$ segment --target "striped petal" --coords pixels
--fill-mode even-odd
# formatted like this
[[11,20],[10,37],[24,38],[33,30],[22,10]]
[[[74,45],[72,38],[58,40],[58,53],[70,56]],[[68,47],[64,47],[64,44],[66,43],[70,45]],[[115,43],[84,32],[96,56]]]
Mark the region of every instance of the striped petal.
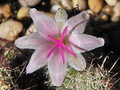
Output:
[[15,46],[19,47],[17,48],[26,49],[36,49],[42,45],[43,44],[47,42],[44,38],[43,38],[37,33],[33,33],[29,35],[27,35],[17,39],[14,44],[15,44]]
[[41,12],[40,12],[33,8],[33,9],[30,10],[30,15],[33,20],[33,22],[35,26],[36,29],[40,35],[46,39],[48,39],[48,35],[55,36],[53,35],[59,34],[58,28],[56,22],[50,17]]
[[59,52],[59,51],[55,53],[54,57],[49,60],[48,61],[48,68],[50,75],[51,81],[52,79],[52,84],[55,86],[60,86],[62,84],[65,77],[66,72],[67,68],[67,54],[64,52],[65,59],[63,64],[62,58]]
[[81,54],[77,54],[77,57],[72,57],[74,56],[69,55],[68,62],[69,65],[75,69],[79,71],[81,71],[85,70],[86,66],[86,62],[84,58]]
[[84,34],[80,34],[72,33],[70,37],[69,38],[70,43],[71,41],[71,46],[74,52],[79,53],[80,53],[92,50],[93,49],[100,47],[104,45],[104,39],[103,38],[99,38],[89,35]]
[[[86,11],[84,11],[78,14],[79,15],[74,16],[69,19],[68,19],[63,28],[64,29],[67,25],[68,27],[68,31],[70,32],[74,31],[73,32],[79,33],[83,33],[85,29],[85,28],[90,16],[89,15]],[[63,31],[62,30],[62,32],[63,32]]]
[[31,57],[31,58],[26,68],[26,73],[29,74],[27,73],[32,73],[42,67],[48,63],[47,53],[48,53],[52,46],[52,45],[47,44],[48,45],[44,44],[46,45],[43,45],[36,50]]
[[59,9],[58,9],[57,13],[55,15],[55,20],[58,26],[58,27],[60,31],[67,20],[68,16],[65,10],[61,8]]

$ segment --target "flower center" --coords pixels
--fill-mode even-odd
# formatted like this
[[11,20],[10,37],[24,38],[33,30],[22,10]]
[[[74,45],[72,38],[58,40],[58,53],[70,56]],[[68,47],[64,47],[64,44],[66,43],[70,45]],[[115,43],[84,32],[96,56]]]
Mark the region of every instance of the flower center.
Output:
[[67,42],[66,41],[65,34],[66,36],[68,25],[64,30],[62,34],[59,38],[56,39],[49,35],[48,36],[49,39],[55,43],[55,44],[48,54],[47,57],[49,57],[53,51],[57,48],[59,48],[60,53],[60,55],[61,53],[63,64],[65,60],[64,57],[63,48],[69,53],[74,56],[77,56],[74,54],[75,53],[71,51],[66,45]]

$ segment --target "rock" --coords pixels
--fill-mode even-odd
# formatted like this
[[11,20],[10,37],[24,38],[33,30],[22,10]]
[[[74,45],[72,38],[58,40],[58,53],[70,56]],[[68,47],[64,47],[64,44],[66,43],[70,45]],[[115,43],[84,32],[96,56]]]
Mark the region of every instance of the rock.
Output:
[[26,35],[32,34],[30,33],[36,32],[36,30],[33,24],[31,25],[30,26],[27,30],[26,33]]
[[120,0],[114,7],[113,9],[115,17],[116,16],[120,16]]
[[120,19],[120,1],[117,3],[116,4],[113,9],[114,14],[113,15],[111,20],[117,22],[115,21],[119,21]]
[[45,14],[53,18],[55,17],[55,14],[44,12]]
[[88,4],[90,9],[95,13],[97,13],[101,11],[103,4],[103,0],[88,0]]
[[5,18],[9,18],[12,14],[10,5],[8,4],[6,4],[3,8],[3,15]]
[[108,21],[109,19],[108,15],[106,14],[101,14],[100,17],[101,20]]
[[34,6],[38,4],[38,2],[39,4],[41,0],[19,0],[19,3],[23,6]]
[[81,10],[85,10],[87,6],[87,4],[86,0],[73,0],[73,6],[74,8],[78,7],[80,11]]
[[111,19],[111,21],[115,22],[119,21],[120,18],[117,16],[113,15]]
[[61,0],[61,3],[64,8],[68,10],[72,10],[73,6],[72,5],[72,1],[70,0]]
[[0,5],[0,14],[3,14],[3,9]]
[[104,12],[109,15],[112,15],[113,13],[113,8],[111,6],[107,5],[105,5],[102,10]]
[[110,6],[114,6],[117,2],[119,0],[105,0],[108,5]]
[[19,22],[11,19],[12,20],[9,20],[1,24],[0,25],[0,38],[6,39],[11,41],[15,40],[15,39],[22,30],[23,29],[23,25]]
[[51,9],[52,14],[53,13],[57,13],[55,12],[60,8],[62,8],[62,6],[58,4],[54,4]]
[[94,15],[94,13],[89,9],[87,10],[86,10],[89,14]]
[[56,4],[52,6],[51,11],[52,13],[56,13],[56,11],[60,8],[62,8],[62,6],[58,4]]
[[30,8],[28,7],[21,7],[18,12],[17,15],[18,20],[19,19],[23,19],[24,18],[29,17],[29,12]]
[[53,5],[54,5],[56,0],[50,0],[50,4]]

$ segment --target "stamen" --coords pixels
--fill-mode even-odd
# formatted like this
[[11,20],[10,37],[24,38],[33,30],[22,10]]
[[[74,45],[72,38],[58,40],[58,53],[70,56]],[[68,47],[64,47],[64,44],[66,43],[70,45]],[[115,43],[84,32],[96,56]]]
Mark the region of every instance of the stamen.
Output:
[[64,37],[67,32],[68,28],[68,27],[67,25],[62,33],[61,38],[60,36],[61,40],[63,40]]
[[64,63],[64,59],[65,61],[63,52],[62,49],[62,48],[63,47],[59,46],[59,50],[62,57],[63,65]]
[[88,51],[88,50],[80,47],[71,42],[70,42],[73,46],[77,48],[86,52]]
[[57,47],[57,45],[55,45],[50,51],[47,56],[47,59]]
[[62,48],[64,48],[67,52],[76,57],[75,53],[70,50],[67,46],[65,46],[63,39],[65,37],[65,33],[66,35],[68,28],[67,30],[68,26],[67,26],[64,30],[60,38],[56,39],[55,40],[52,36],[48,35],[48,38],[56,44],[50,51],[47,56],[47,59],[49,57],[54,50],[58,47],[59,49],[59,51],[61,55],[63,63],[64,65],[65,57],[64,59],[64,54]]
[[48,38],[52,41],[56,43],[56,41],[52,36],[48,35]]
[[67,49],[65,50],[71,54],[76,57],[76,55],[68,48],[64,45],[61,46],[65,49]]

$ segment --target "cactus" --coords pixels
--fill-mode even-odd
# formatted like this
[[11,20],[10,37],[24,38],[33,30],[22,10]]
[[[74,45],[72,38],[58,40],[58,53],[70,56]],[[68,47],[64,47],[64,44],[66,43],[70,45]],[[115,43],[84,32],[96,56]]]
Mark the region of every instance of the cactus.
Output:
[[63,86],[62,86],[57,89],[62,90],[108,90],[110,86],[111,79],[108,72],[104,70],[104,71],[97,67],[98,68],[94,68],[91,64],[90,66],[86,71],[82,72],[75,71],[74,69],[70,68],[69,67],[68,71],[65,81],[64,79],[64,83]]
[[79,72],[75,70],[74,69],[69,67],[68,70],[66,77],[62,86],[58,87],[56,87],[56,90],[115,90],[112,88],[114,88],[113,86],[115,82],[115,79],[114,81],[111,74],[110,76],[111,71],[114,67],[118,60],[116,60],[116,61],[113,65],[110,70],[106,70],[102,67],[104,67],[104,64],[106,60],[106,58],[105,58],[102,65],[97,67],[94,67],[93,64],[90,64],[88,68],[84,71],[83,72]]
[[9,81],[10,78],[10,73],[12,72],[4,67],[0,67],[0,90],[10,90],[10,79]]
[[5,40],[0,40],[0,50],[1,48],[0,52],[1,50],[0,55],[0,90],[10,90],[13,85],[12,78],[12,77],[11,73],[15,71],[12,70],[11,64],[15,58],[16,57],[15,50],[15,49],[11,43],[12,42],[9,42]]

